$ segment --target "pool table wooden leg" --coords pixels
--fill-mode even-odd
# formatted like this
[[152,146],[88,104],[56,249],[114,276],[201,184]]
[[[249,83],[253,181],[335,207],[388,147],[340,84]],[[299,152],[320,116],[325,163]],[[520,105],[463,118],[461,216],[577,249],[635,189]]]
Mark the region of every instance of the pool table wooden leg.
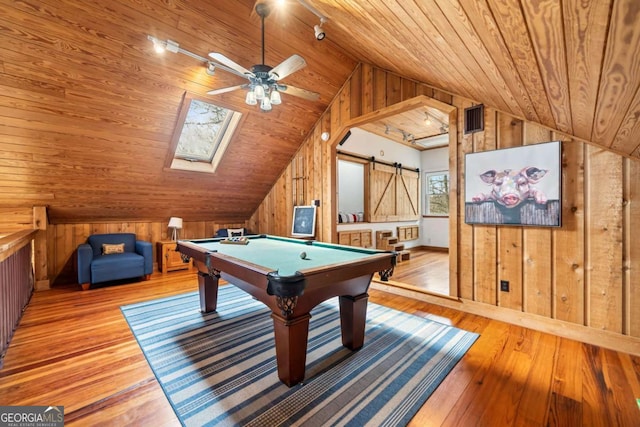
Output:
[[340,307],[341,329],[343,346],[352,350],[358,350],[363,346],[364,340],[368,295],[367,293],[356,296],[340,296],[339,301]]
[[286,319],[272,312],[271,316],[274,324],[276,355],[278,371],[278,375],[281,381],[288,386],[291,387],[299,383],[304,379],[306,363],[306,356],[310,314],[306,314],[292,319]]
[[213,276],[202,272],[198,272],[198,278],[200,302],[201,311],[205,313],[215,311],[217,307],[218,286],[219,276]]

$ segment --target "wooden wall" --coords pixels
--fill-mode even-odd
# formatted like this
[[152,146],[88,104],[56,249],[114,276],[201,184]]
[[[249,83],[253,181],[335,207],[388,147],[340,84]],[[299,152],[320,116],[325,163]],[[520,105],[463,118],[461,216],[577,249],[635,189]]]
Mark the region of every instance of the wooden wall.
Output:
[[33,209],[29,207],[4,207],[0,207],[0,233],[6,234],[12,232],[32,228],[33,218]]
[[[462,134],[463,109],[474,104],[469,100],[451,95],[365,64],[357,68],[316,125],[292,162],[282,174],[251,220],[263,233],[286,234],[290,231],[293,192],[300,181],[304,182],[304,204],[320,198],[318,236],[320,240],[335,241],[335,147],[348,126],[359,118],[421,95],[429,96],[456,108],[458,124],[455,145],[450,143],[450,166],[452,191],[450,224],[452,289],[462,300],[488,307],[486,312],[499,310],[502,316],[518,322],[518,313],[528,313],[541,325],[567,324],[583,325],[586,335],[591,331],[606,332],[615,338],[640,337],[640,197],[639,192],[640,162],[604,150],[567,136],[554,133],[540,126],[489,108],[485,109],[485,131],[467,135]],[[563,139],[562,197],[563,201],[562,228],[471,226],[464,223],[464,154],[549,141]],[[499,291],[499,280],[509,280],[511,289],[508,293]],[[331,139],[325,143],[319,137],[324,130],[331,131]],[[305,164],[302,179],[297,167]]]
[[[95,222],[97,223],[59,224],[51,224],[47,229],[48,251],[47,255],[48,265],[48,276],[53,285],[59,284],[78,283],[74,265],[76,250],[79,245],[86,242],[88,236],[92,234],[105,233],[118,233],[123,232],[136,234],[137,239],[153,242],[154,264],[156,259],[156,241],[171,240],[171,231],[168,227],[168,222]],[[210,221],[183,222],[183,229],[179,231],[179,239],[205,238],[214,236],[217,230],[224,228],[238,228],[245,227],[247,223],[233,223],[223,224]]]

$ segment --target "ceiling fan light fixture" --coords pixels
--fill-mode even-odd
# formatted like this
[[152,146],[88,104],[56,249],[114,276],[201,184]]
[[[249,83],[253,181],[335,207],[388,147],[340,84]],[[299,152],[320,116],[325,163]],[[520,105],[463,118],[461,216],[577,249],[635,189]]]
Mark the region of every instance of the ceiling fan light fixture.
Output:
[[271,102],[269,97],[265,96],[263,96],[260,106],[260,109],[263,111],[270,111],[272,108]]
[[252,105],[250,106],[257,105],[257,101],[255,93],[253,90],[249,90],[247,93],[245,101],[247,105]]
[[270,101],[272,105],[280,105],[281,103],[281,96],[279,92],[275,89],[271,91],[270,100]]
[[[303,68],[307,65],[304,59],[300,55],[294,54],[274,67],[265,64],[265,18],[270,14],[270,5],[264,2],[258,2],[255,6],[255,11],[261,19],[262,40],[261,44],[262,62],[252,66],[250,70],[238,64],[221,53],[217,52],[211,52],[207,55],[212,59],[205,58],[180,48],[178,44],[169,40],[163,43],[167,50],[183,54],[203,62],[210,76],[218,68],[247,79],[249,83],[207,91],[207,95],[219,95],[239,89],[250,88],[245,97],[245,104],[250,105],[260,104],[261,111],[270,111],[273,105],[278,105],[282,103],[281,92],[312,101],[316,101],[320,98],[320,94],[307,90],[281,84],[281,80]],[[320,27],[327,19],[315,12],[320,18]],[[156,42],[155,37],[149,35],[148,39]]]

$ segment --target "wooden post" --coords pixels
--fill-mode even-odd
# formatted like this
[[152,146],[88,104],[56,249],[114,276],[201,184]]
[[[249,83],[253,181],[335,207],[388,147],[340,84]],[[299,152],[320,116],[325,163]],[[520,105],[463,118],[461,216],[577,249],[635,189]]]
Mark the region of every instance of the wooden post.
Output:
[[47,224],[48,226],[47,210],[46,206],[35,206],[33,209],[33,228],[39,230],[36,235],[34,241],[34,258],[35,290],[43,290],[50,289],[50,283],[48,275],[47,248]]

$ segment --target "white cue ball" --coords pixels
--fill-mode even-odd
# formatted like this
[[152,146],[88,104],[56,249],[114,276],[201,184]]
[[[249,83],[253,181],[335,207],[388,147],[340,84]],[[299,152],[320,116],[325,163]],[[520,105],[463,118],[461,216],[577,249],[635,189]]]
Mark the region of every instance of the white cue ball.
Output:
[[302,259],[306,259],[307,257],[306,251],[305,253],[304,251],[300,253],[300,258]]

